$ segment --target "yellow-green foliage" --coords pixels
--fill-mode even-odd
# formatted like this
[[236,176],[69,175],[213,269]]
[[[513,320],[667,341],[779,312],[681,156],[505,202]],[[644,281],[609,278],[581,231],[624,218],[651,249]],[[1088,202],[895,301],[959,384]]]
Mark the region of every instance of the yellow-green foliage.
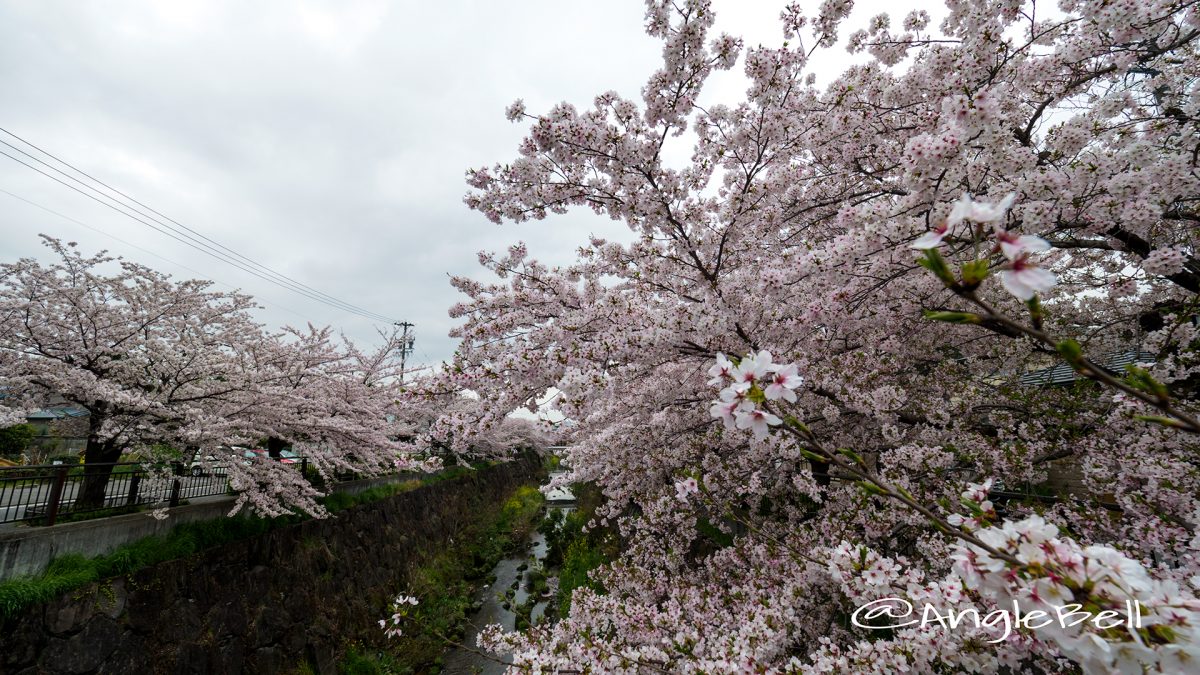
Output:
[[403,635],[394,640],[392,654],[395,662],[404,664],[402,669],[388,672],[429,672],[438,666],[447,645],[446,640],[460,638],[467,624],[476,581],[488,574],[499,560],[515,551],[527,539],[545,498],[535,486],[523,486],[516,489],[497,510],[486,510],[479,513],[474,522],[467,523],[462,532],[453,536],[453,543],[428,559],[410,574],[406,588],[397,590],[419,598],[419,604],[412,608],[403,628]]

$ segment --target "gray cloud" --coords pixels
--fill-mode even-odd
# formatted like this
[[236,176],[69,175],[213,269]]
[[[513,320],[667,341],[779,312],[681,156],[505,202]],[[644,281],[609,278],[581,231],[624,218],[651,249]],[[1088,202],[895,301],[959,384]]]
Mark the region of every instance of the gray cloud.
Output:
[[[536,258],[565,263],[588,234],[626,238],[624,226],[584,211],[530,225],[498,227],[461,205],[465,168],[511,159],[525,127],[505,121],[503,107],[519,96],[536,112],[565,99],[584,106],[598,93],[612,88],[632,98],[659,63],[659,45],[642,33],[642,2],[527,1],[519,2],[82,2],[0,2],[0,82],[5,102],[0,124],[202,233],[309,285],[373,311],[417,323],[419,361],[441,361],[454,351],[446,308],[460,299],[448,283],[447,274],[480,275],[475,253],[525,239]],[[265,305],[259,319],[272,326],[305,321],[339,326],[355,338],[370,339],[372,323],[299,297],[204,256],[0,157],[0,187],[256,295]],[[0,193],[0,259],[44,255],[37,242],[38,231],[78,242],[88,250],[102,248],[182,277],[195,274]],[[778,3],[730,3],[718,4],[719,28],[746,35],[750,43],[778,41]],[[735,96],[742,86],[736,76],[718,80],[719,93]]]

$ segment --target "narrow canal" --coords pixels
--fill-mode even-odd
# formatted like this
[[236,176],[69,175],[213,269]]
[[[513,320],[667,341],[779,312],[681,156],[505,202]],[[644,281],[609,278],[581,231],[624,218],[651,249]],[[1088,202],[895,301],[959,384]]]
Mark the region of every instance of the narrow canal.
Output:
[[[495,580],[479,590],[473,600],[478,609],[472,618],[471,625],[462,638],[462,647],[453,648],[445,654],[442,672],[455,675],[464,674],[496,675],[504,673],[507,667],[499,660],[489,659],[478,652],[477,639],[480,629],[491,624],[499,624],[507,631],[517,630],[518,609],[530,602],[532,589],[539,585],[536,580],[545,578],[541,573],[547,552],[546,536],[535,528],[522,550],[498,563],[489,577]],[[574,509],[574,496],[567,489],[556,489],[547,495],[544,517],[559,510],[564,516]],[[556,596],[548,590],[537,594],[529,616],[529,625],[535,625],[542,619],[549,604]],[[551,473],[551,479],[561,474]],[[507,662],[507,655],[500,656]]]

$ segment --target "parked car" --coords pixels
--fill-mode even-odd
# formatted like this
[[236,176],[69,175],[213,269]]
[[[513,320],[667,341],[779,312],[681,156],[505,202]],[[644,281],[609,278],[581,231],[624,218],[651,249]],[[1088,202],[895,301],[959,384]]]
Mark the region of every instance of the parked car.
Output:
[[289,450],[282,450],[279,458],[272,458],[267,450],[262,448],[244,449],[243,455],[248,461],[257,458],[264,460],[274,460],[284,464],[294,464],[299,463],[301,459],[299,455]]
[[218,475],[222,476],[227,474],[227,468],[222,464],[218,458],[212,455],[207,455],[202,459],[198,456],[191,462],[189,470],[190,475],[194,477],[201,477],[207,475]]
[[209,475],[224,476],[228,474],[227,463],[233,459],[227,456],[221,457],[212,454],[204,455],[202,458],[200,453],[196,453],[189,465],[189,472],[192,477],[201,477],[205,475]]

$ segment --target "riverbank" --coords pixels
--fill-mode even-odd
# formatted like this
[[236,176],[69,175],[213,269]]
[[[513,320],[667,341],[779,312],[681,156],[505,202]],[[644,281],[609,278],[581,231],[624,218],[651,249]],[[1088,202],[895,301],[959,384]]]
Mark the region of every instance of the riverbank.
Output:
[[474,629],[470,618],[483,606],[480,594],[499,587],[500,582],[494,572],[497,563],[519,553],[539,520],[544,498],[534,485],[517,487],[499,509],[483,513],[444,549],[417,567],[409,577],[408,584],[396,592],[419,599],[401,625],[402,635],[392,640],[385,654],[377,658],[377,668],[369,668],[362,658],[354,672],[363,675],[370,673],[466,673],[470,670],[452,668],[446,661],[447,646],[452,643],[474,645]]
[[458,646],[448,651],[444,660],[444,672],[483,675],[499,675],[505,672],[504,655],[490,655],[480,652],[476,643],[479,632],[487,625],[498,624],[506,631],[524,631],[547,622],[554,622],[569,611],[572,593],[577,587],[586,586],[598,591],[604,590],[590,576],[591,571],[619,555],[619,541],[614,531],[605,527],[587,527],[603,499],[601,492],[590,484],[577,484],[551,493],[535,530],[529,534],[526,545],[497,563],[490,576],[491,583],[477,591],[476,610],[469,627]]
[[477,675],[501,675],[506,669],[502,657],[484,654],[477,646],[478,635],[485,626],[498,623],[506,631],[525,630],[541,619],[554,597],[543,566],[547,551],[547,539],[542,527],[547,513],[558,514],[571,511],[574,507],[547,505],[538,515],[538,529],[528,533],[525,545],[516,548],[494,565],[486,583],[476,591],[473,606],[475,611],[469,622],[469,626],[456,646],[448,650],[444,658],[445,673],[471,673]]
[[376,652],[388,646],[377,623],[395,595],[411,585],[424,565],[460,540],[479,514],[499,511],[518,487],[536,482],[542,468],[534,457],[526,457],[341,511],[330,518],[282,526],[248,539],[221,544],[176,560],[166,561],[82,587],[27,609],[0,625],[0,671],[8,673],[46,673],[141,672],[145,673],[284,672],[338,673],[343,659],[357,650]]

